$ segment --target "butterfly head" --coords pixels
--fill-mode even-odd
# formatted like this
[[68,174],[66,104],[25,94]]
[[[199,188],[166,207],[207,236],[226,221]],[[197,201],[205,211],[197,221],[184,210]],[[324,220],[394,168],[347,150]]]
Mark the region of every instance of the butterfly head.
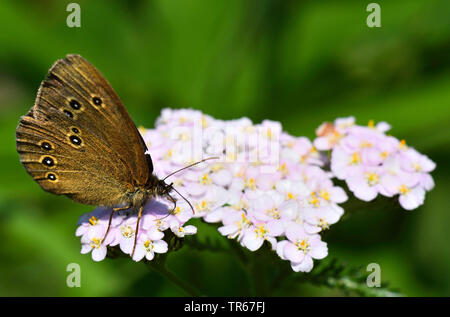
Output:
[[163,180],[158,180],[155,187],[155,194],[162,197],[168,198],[168,196],[173,189],[173,183],[168,184]]
[[172,191],[174,191],[182,198],[186,201],[194,213],[196,213],[191,203],[177,190],[173,187],[173,183],[168,184],[164,181],[171,176],[184,170],[208,160],[213,159],[217,159],[217,157],[210,157],[194,163],[184,167],[171,173],[164,178],[160,180],[156,175],[152,173],[147,184],[147,191],[149,196],[157,197],[156,196],[162,197],[174,203],[174,211],[176,206],[176,200],[171,194]]
[[175,210],[176,206],[177,199],[172,196],[170,192],[174,191],[188,203],[192,210],[194,214],[195,213],[194,209],[191,203],[178,191],[173,187],[173,183],[167,184],[164,179],[158,179],[156,175],[152,174],[151,179],[151,185],[149,189],[148,190],[149,195],[152,196],[158,196],[166,199],[170,201],[174,204],[173,211]]

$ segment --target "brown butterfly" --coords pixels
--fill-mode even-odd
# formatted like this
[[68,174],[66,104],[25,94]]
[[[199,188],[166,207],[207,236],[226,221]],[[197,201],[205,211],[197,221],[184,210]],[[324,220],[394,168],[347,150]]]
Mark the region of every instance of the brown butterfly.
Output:
[[56,61],[49,71],[46,79],[41,83],[35,103],[27,115],[22,117],[16,131],[16,143],[21,162],[27,171],[44,190],[59,195],[65,195],[77,202],[90,205],[113,207],[109,220],[109,226],[104,238],[108,233],[114,212],[131,208],[139,213],[135,234],[136,243],[139,222],[144,206],[148,200],[158,196],[165,197],[176,205],[176,200],[169,193],[174,189],[172,184],[167,184],[153,173],[153,166],[150,154],[145,154],[147,148],[139,132],[119,98],[108,82],[94,66],[78,55],[67,55],[66,58]]

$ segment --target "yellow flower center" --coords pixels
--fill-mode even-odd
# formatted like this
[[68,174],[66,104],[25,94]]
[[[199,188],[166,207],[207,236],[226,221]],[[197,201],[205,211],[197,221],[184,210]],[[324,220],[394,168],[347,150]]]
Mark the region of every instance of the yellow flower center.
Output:
[[148,252],[149,251],[152,249],[153,249],[153,245],[150,240],[146,240],[144,243],[144,246]]
[[101,240],[97,238],[92,238],[90,245],[93,248],[100,248],[101,244]]
[[246,180],[244,186],[247,188],[251,188],[249,189],[255,190],[256,188],[256,183],[254,178],[250,178]]
[[304,252],[305,253],[307,253],[309,249],[309,245],[307,239],[302,239],[304,240],[298,241],[294,244],[297,246],[298,250],[300,250]]
[[379,183],[379,175],[375,173],[371,172],[367,172],[366,174],[366,178],[369,185],[372,186],[373,186]]
[[319,196],[325,200],[328,201],[330,200],[330,196],[328,191],[320,189],[319,192]]
[[308,201],[309,203],[315,207],[319,207],[320,205],[320,201],[316,196],[312,196]]
[[350,164],[358,165],[361,161],[361,158],[359,153],[358,152],[354,152],[352,155],[350,162]]
[[242,219],[239,221],[237,223],[238,228],[241,229],[244,227],[246,227],[250,225],[251,225],[251,224],[250,220],[246,217],[244,211],[241,215]]
[[320,217],[318,226],[322,228],[322,230],[328,229],[329,227],[328,221],[327,223],[325,220],[326,219],[321,218]]
[[286,196],[286,200],[292,200],[296,199],[295,195],[290,192],[288,192]]
[[409,188],[405,185],[401,185],[399,188],[399,192],[403,195],[405,195],[409,193],[410,192],[410,188]]
[[279,210],[275,207],[271,209],[269,209],[266,211],[266,215],[267,215],[275,219],[280,219],[280,214]]
[[361,148],[368,148],[372,147],[372,144],[369,142],[365,140],[361,142],[360,145]]
[[253,230],[257,233],[258,237],[265,237],[267,233],[267,229],[261,224],[262,225],[257,225],[255,229]]
[[155,222],[158,229],[159,231],[161,228],[164,224],[163,220],[159,219],[158,218]]
[[239,210],[246,209],[247,207],[247,205],[245,201],[241,200],[236,204],[232,205],[232,206],[235,210]]
[[206,173],[201,177],[200,182],[200,183],[204,185],[208,185],[212,183],[212,179],[208,176],[210,175]]
[[369,120],[368,125],[369,128],[374,128],[375,127],[374,120]]
[[311,195],[311,196],[308,200],[309,203],[315,207],[319,207],[320,205],[320,201],[317,196],[316,192],[312,192]]
[[122,226],[120,227],[122,235],[126,238],[131,238],[134,234],[134,230],[130,227],[132,226],[126,225],[128,226]]
[[245,213],[243,213],[241,214],[242,220],[243,222],[247,224],[251,224],[250,220],[246,217]]
[[209,209],[209,205],[207,201],[205,200],[203,200],[199,203],[194,203],[194,205],[195,209],[199,211],[199,212],[204,211],[210,210]]
[[289,171],[287,167],[286,163],[284,163],[279,167],[279,171],[284,175],[287,175]]
[[173,150],[171,149],[169,149],[165,155],[163,157],[164,160],[169,160],[173,155]]

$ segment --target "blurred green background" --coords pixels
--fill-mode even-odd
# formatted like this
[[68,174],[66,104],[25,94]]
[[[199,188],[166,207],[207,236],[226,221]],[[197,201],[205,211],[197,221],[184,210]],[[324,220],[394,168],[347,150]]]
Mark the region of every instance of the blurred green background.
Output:
[[[151,128],[162,107],[193,107],[222,120],[249,116],[255,123],[267,118],[282,122],[284,129],[293,135],[313,137],[315,128],[323,121],[330,121],[339,116],[355,115],[359,124],[365,124],[371,119],[388,121],[393,127],[391,133],[431,157],[438,165],[433,174],[437,186],[427,195],[425,204],[415,211],[393,210],[360,211],[333,226],[326,236],[330,255],[354,265],[366,265],[373,262],[381,264],[382,279],[409,296],[450,296],[449,198],[450,184],[450,2],[446,0],[377,1],[381,6],[381,28],[368,28],[366,22],[368,1],[305,1],[233,0],[77,1],[81,7],[81,28],[66,27],[66,5],[72,1],[32,1],[2,0],[0,4],[0,226],[0,296],[147,296],[184,295],[181,291],[158,274],[150,271],[141,263],[133,263],[128,259],[106,260],[100,263],[92,262],[90,255],[80,255],[80,240],[73,235],[78,216],[93,209],[42,191],[21,166],[15,147],[15,130],[20,116],[25,114],[33,104],[39,86],[53,62],[69,53],[81,54],[99,68],[120,96],[136,124]],[[236,259],[227,252],[195,251],[186,247],[168,256],[167,267],[208,295],[244,295],[248,286],[246,276]],[[274,295],[304,296],[343,295],[338,291],[297,282],[287,290],[274,290]],[[66,265],[73,262],[81,264],[82,288],[66,288]],[[195,222],[200,228],[199,238],[209,237],[222,241],[215,228]]]

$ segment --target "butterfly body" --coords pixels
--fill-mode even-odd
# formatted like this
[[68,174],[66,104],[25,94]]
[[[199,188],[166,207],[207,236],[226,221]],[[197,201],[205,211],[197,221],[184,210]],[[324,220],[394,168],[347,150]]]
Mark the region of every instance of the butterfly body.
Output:
[[170,192],[172,189],[171,185],[166,184],[163,180],[160,180],[156,175],[152,174],[149,177],[149,181],[147,185],[143,187],[135,187],[134,191],[126,193],[126,199],[122,203],[122,205],[132,206],[131,207],[136,210],[145,205],[149,199],[153,199],[157,197],[164,197],[169,200],[173,201],[173,197],[170,197]]

